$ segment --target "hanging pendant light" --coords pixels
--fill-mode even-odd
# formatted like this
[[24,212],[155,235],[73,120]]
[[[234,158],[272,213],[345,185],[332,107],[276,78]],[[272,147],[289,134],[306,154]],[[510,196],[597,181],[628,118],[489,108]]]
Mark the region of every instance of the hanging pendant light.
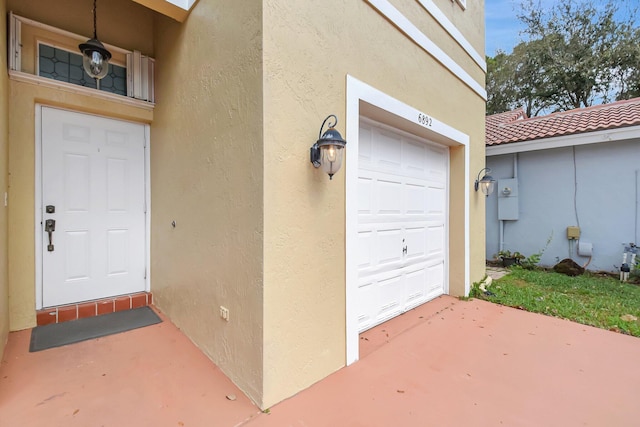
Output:
[[97,80],[101,79],[106,76],[109,66],[109,61],[112,55],[97,38],[96,4],[96,0],[94,0],[93,13],[93,26],[94,30],[93,37],[86,42],[79,45],[79,48],[83,55],[83,65],[84,69],[89,76]]

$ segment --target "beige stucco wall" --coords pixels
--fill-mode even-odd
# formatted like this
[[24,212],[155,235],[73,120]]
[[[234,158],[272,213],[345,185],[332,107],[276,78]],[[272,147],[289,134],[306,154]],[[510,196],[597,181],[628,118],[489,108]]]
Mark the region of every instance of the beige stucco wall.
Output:
[[[260,405],[262,397],[263,295],[262,263],[263,251],[263,224],[262,59],[262,16],[260,3],[231,0],[200,0],[183,25],[162,16],[156,22],[156,85],[157,103],[152,131],[151,167],[152,173],[152,260],[151,277],[155,303],[246,393]],[[230,322],[223,321],[218,313],[221,305],[230,310]]]
[[[342,170],[331,180],[308,163],[309,146],[315,141],[320,123],[328,113],[336,113],[341,121],[337,128],[344,133],[346,93],[345,78],[348,74],[470,136],[471,175],[484,164],[484,100],[399,31],[365,1],[328,0],[320,7],[312,2],[283,2],[267,0],[265,4],[264,67],[265,218],[264,267],[264,405],[268,406],[312,384],[345,364],[345,176]],[[465,154],[462,148],[451,149],[449,278],[451,294],[464,294],[465,248],[464,204],[467,196],[465,176]],[[482,85],[484,73],[442,29],[434,30],[432,18],[414,1],[398,0],[391,2],[435,42],[443,46]],[[484,274],[484,242],[481,233],[471,232],[471,281],[480,280]],[[484,200],[471,193],[470,202],[471,223],[482,229]],[[464,12],[458,8],[459,20],[472,27],[483,28],[483,14],[471,9]],[[448,1],[437,2],[445,7]]]
[[[7,248],[7,215],[8,211],[4,204],[4,194],[7,189],[8,143],[8,82],[6,70],[7,64],[6,47],[6,19],[1,19],[0,24],[0,65],[0,358],[2,357],[9,330],[9,316]],[[6,14],[6,0],[0,0],[0,16],[4,17]]]
[[[311,2],[200,0],[182,25],[127,0],[117,0],[120,7],[99,7],[99,37],[106,42],[154,55],[156,59],[156,108],[154,112],[16,81],[10,82],[10,202],[9,272],[12,330],[35,325],[34,230],[34,105],[39,102],[151,123],[151,282],[156,304],[245,392],[264,409],[319,380],[345,365],[345,177],[343,169],[331,180],[309,164],[309,146],[315,141],[321,121],[331,112],[339,116],[338,129],[345,135],[346,75],[350,75],[470,136],[469,153],[459,147],[450,150],[449,284],[452,295],[465,293],[465,201],[469,199],[471,282],[484,276],[484,198],[473,192],[473,179],[484,164],[484,101],[364,1],[328,0],[321,5]],[[78,33],[90,34],[90,23],[79,24],[80,0],[8,0],[15,13]],[[392,0],[393,4],[480,83],[484,81],[483,72],[414,0]],[[471,1],[466,12],[449,0],[435,1],[481,52],[484,11]],[[230,322],[220,319],[219,306],[230,309]],[[469,176],[465,177],[465,156],[471,156]]]
[[[153,17],[155,13],[141,5],[128,0],[102,0],[97,2],[97,30],[99,41],[128,50],[139,50],[144,54],[153,57],[155,53],[153,43]],[[7,10],[12,11],[18,15],[68,31],[72,33],[89,37],[93,35],[93,0],[7,0]]]
[[[146,109],[59,89],[13,80],[9,80],[9,99],[9,221],[8,275],[10,302],[9,310],[11,330],[19,330],[35,326],[35,245],[34,241],[35,177],[35,107],[37,103],[101,115],[146,123],[151,123],[154,113]],[[71,31],[83,31],[74,27],[74,14],[81,0],[55,2],[41,1],[23,1],[9,0],[7,10],[13,10],[19,15]],[[139,28],[152,28],[153,12],[129,1],[117,0],[122,13],[127,15],[126,22],[135,22],[135,16],[140,23]],[[152,34],[134,33],[123,26],[121,30],[133,38],[126,43],[143,51],[152,47]],[[117,30],[123,23],[116,19],[110,25],[111,30],[106,32],[104,41],[109,43],[108,34]],[[65,15],[61,7],[76,8]]]

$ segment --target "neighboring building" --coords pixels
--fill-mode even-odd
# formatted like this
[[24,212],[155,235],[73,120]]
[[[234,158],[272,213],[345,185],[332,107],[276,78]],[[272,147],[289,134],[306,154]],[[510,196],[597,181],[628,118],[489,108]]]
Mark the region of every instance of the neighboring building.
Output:
[[618,271],[625,247],[632,243],[639,243],[640,153],[640,98],[629,100],[529,118],[520,110],[493,115],[486,118],[487,165],[497,182],[496,191],[487,201],[486,226],[487,234],[486,251],[488,258],[502,250],[518,251],[527,256],[538,252],[545,247],[549,236],[551,241],[545,251],[540,265],[551,266],[564,258],[570,258],[591,270]]
[[[0,77],[0,195],[8,194],[0,211],[0,352],[8,333],[49,321],[147,303],[148,297],[259,406],[267,408],[358,359],[358,333],[442,294],[463,295],[485,275],[484,231],[485,199],[473,191],[473,179],[484,164],[484,3],[446,0],[406,2],[397,0],[263,1],[213,0],[98,0],[97,36],[113,54],[113,67],[98,91],[80,67],[77,47],[93,33],[92,0],[0,0],[0,13],[9,18],[9,40],[1,22],[2,66],[10,69]],[[309,148],[318,138],[319,126],[330,113],[338,116],[337,128],[347,140],[345,164],[332,180],[309,162]],[[57,220],[50,244],[45,221]]]

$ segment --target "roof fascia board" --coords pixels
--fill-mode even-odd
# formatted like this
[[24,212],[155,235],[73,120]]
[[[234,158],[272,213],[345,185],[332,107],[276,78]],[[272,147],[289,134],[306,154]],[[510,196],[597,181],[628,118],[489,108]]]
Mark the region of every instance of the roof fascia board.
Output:
[[640,139],[640,126],[631,126],[628,127],[584,133],[527,141],[495,145],[486,147],[486,157],[492,156],[550,149],[598,143],[603,143],[634,139]]

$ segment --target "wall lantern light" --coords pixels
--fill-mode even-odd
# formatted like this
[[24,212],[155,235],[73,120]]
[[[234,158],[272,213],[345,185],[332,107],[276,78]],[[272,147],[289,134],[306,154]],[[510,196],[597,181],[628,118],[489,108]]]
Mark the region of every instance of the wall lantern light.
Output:
[[101,79],[106,76],[108,71],[109,61],[112,55],[97,38],[96,7],[96,0],[94,0],[93,13],[93,23],[94,33],[92,38],[78,46],[83,55],[83,66],[88,75],[97,80]]
[[[491,173],[491,169],[487,168],[483,168],[478,174],[477,178],[474,185],[476,193],[480,187],[482,193],[488,196],[493,193],[496,181],[489,174]],[[480,175],[486,170],[486,174],[480,179]]]
[[[310,148],[310,160],[314,167],[318,168],[322,166],[322,170],[328,174],[331,180],[333,176],[340,168],[342,163],[345,146],[347,142],[342,137],[340,133],[334,128],[337,124],[337,117],[334,115],[329,115],[322,123],[319,133],[319,138],[315,144]],[[322,133],[325,126],[330,119],[333,119],[333,123],[329,122],[327,132]]]

